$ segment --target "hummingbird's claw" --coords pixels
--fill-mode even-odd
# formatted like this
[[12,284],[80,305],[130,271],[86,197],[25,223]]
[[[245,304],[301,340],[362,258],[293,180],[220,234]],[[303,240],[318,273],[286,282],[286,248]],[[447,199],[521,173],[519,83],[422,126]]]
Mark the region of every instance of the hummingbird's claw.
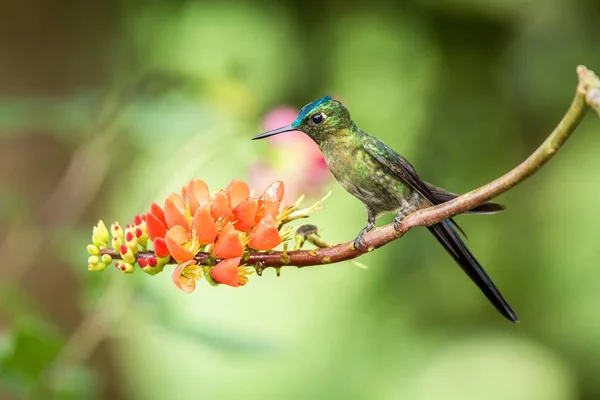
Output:
[[396,216],[394,220],[393,226],[397,233],[401,233],[402,231],[402,220],[403,220],[405,216],[403,212],[399,212]]
[[354,248],[360,252],[365,253],[369,251],[369,248],[365,242],[364,237],[364,233],[361,233],[355,240],[353,244]]
[[354,248],[362,253],[368,252],[372,250],[365,242],[364,238],[365,234],[371,230],[375,227],[375,214],[371,210],[367,208],[368,214],[367,225],[360,231],[353,244]]

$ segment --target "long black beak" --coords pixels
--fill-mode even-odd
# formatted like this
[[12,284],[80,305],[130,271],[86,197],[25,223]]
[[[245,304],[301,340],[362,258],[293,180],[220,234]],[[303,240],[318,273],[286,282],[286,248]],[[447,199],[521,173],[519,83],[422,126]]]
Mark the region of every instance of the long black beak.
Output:
[[252,138],[252,140],[262,139],[265,138],[282,133],[288,132],[297,130],[290,125],[288,125],[283,127],[263,133]]

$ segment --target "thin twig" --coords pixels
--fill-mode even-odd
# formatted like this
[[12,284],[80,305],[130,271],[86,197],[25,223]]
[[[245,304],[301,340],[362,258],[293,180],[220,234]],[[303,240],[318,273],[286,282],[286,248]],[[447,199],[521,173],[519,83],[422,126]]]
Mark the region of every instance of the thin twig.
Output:
[[[600,112],[600,94],[600,82],[595,74],[581,65],[577,70],[579,78],[579,84],[572,102],[563,118],[545,141],[522,163],[504,175],[489,183],[445,203],[418,211],[406,217],[402,222],[400,232],[396,231],[393,224],[386,225],[367,234],[364,239],[367,247],[378,248],[402,236],[413,227],[432,225],[474,208],[509,190],[532,175],[551,159],[574,131],[590,106]],[[260,265],[265,268],[287,266],[303,267],[333,263],[353,259],[363,254],[355,249],[352,242],[349,242],[322,249],[290,251],[285,255],[279,251],[251,253],[245,261],[248,265]],[[198,253],[195,258],[198,264],[209,264],[211,260],[208,253]],[[103,253],[109,254],[114,258],[121,258],[117,252],[103,249]],[[140,252],[137,257],[141,258],[152,256],[153,252]]]

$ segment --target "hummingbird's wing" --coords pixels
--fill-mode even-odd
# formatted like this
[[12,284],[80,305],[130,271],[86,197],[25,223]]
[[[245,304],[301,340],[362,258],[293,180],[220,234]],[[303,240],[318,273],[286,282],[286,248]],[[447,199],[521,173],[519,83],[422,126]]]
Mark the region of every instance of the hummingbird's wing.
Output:
[[[430,187],[427,183],[421,180],[413,166],[403,157],[389,147],[382,141],[364,133],[363,147],[367,153],[371,155],[381,166],[387,173],[393,176],[399,177],[426,199],[428,200],[430,204],[435,205],[442,203],[434,194]],[[451,218],[450,221],[466,238],[467,236],[463,229]]]
[[[455,222],[450,219],[427,227],[440,243],[469,277],[474,282],[493,305],[507,318],[514,322],[518,322],[518,316],[503,297],[483,268],[468,249],[456,231],[451,224]],[[363,147],[380,165],[385,172],[403,180],[432,204],[436,205],[442,202],[435,194],[437,188],[430,186],[420,179],[414,168],[408,161],[378,139],[372,137],[365,134],[363,141]],[[449,192],[444,192],[444,196],[448,197]]]
[[[421,180],[413,166],[404,158],[380,140],[371,136],[365,134],[363,142],[363,146],[365,150],[393,175],[399,177],[425,198],[433,205],[437,205],[452,200],[460,195],[448,191]],[[487,202],[465,213],[489,214],[496,213],[504,210],[504,206],[491,202]],[[452,222],[462,233],[462,229],[453,221]]]
[[[400,178],[415,190],[422,196],[429,201],[430,204],[435,205],[442,203],[435,195],[430,186],[425,182],[421,180],[413,166],[403,157],[389,147],[382,141],[369,135],[364,134],[363,147],[367,153],[371,155],[381,166],[389,174]],[[451,218],[450,221],[466,238],[467,236],[463,229]]]
[[364,150],[376,160],[384,170],[384,171],[392,176],[399,177],[426,199],[434,206],[441,203],[434,195],[432,191],[425,182],[421,180],[414,168],[406,159],[397,153],[380,140],[366,134],[365,135],[362,142]]

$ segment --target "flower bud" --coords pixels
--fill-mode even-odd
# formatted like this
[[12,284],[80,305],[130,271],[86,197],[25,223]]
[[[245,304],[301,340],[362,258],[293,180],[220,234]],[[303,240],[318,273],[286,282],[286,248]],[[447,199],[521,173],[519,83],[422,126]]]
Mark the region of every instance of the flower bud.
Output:
[[163,271],[165,264],[160,264],[158,259],[154,256],[150,256],[146,258],[142,258],[138,259],[138,263],[144,272],[148,273],[150,275],[155,275]]
[[109,241],[109,234],[108,230],[106,226],[102,220],[100,220],[97,225],[97,232],[101,241],[107,244]]
[[171,257],[169,256],[167,257],[157,257],[157,266],[163,267],[168,264],[171,260]]
[[134,233],[132,227],[128,228],[127,229],[125,233],[125,243],[128,248],[134,253],[132,254],[136,254],[138,250],[138,246],[137,239]]
[[121,271],[127,274],[130,274],[134,272],[134,266],[130,263],[120,261],[115,264],[115,266],[116,268]]
[[113,224],[111,226],[111,231],[113,238],[119,238],[122,242],[124,238],[124,233],[122,228],[121,227],[118,222],[113,222]]
[[147,230],[146,223],[147,222],[143,221],[142,222],[139,226],[135,227],[134,232],[135,238],[136,236],[137,243],[145,249],[147,247],[148,241],[148,234]]
[[101,248],[108,248],[109,236],[108,231],[102,220],[100,220],[97,225],[93,227],[92,242],[96,247]]
[[115,251],[119,252],[122,245],[123,245],[122,240],[118,237],[113,237],[112,242],[112,247]]
[[130,248],[129,248],[125,245],[121,245],[120,249],[119,250],[122,260],[126,263],[132,264],[136,262],[136,260],[135,256],[131,250]]
[[100,254],[100,250],[99,249],[96,245],[90,244],[87,246],[87,250],[90,255],[98,255]]
[[95,264],[89,264],[88,266],[88,270],[94,272],[100,272],[107,268],[106,267],[108,265],[102,262],[99,262]]

